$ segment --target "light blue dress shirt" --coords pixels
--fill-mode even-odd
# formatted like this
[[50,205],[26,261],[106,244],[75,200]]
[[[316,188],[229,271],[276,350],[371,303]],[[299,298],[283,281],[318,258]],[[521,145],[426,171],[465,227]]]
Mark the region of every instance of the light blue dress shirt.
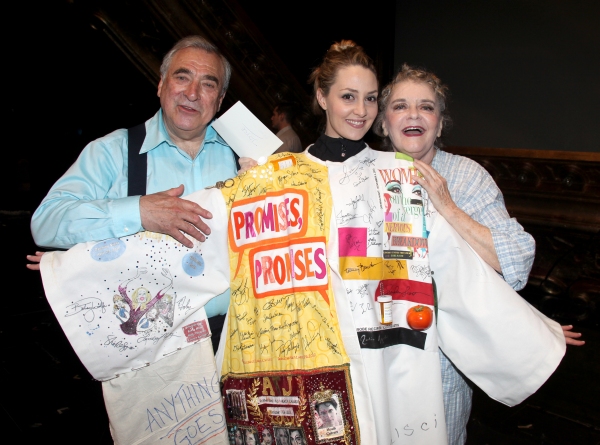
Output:
[[[53,186],[33,215],[31,225],[32,234],[36,245],[53,248],[69,248],[78,243],[120,237],[134,234],[142,230],[139,203],[140,196],[127,196],[128,182],[128,138],[126,129],[119,129],[88,144],[75,162]],[[226,143],[209,124],[200,152],[194,159],[171,142],[163,122],[161,109],[146,124],[146,137],[139,153],[147,153],[147,194],[164,191],[184,184],[184,195],[236,176],[237,172],[234,154]],[[205,309],[209,317],[226,312],[229,300],[229,291],[207,303]]]

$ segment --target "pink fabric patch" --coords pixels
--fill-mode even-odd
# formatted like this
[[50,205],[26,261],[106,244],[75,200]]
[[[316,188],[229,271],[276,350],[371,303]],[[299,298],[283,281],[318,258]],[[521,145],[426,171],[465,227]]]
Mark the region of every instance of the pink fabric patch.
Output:
[[359,257],[366,257],[367,253],[367,228],[338,228],[339,240],[339,256],[342,257],[354,256]]
[[206,320],[201,320],[182,327],[188,343],[191,343],[202,339],[209,336],[209,330],[207,325]]

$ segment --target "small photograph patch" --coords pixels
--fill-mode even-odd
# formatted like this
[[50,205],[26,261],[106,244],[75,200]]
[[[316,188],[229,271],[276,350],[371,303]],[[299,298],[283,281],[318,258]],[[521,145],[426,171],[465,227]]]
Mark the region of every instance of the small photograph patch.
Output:
[[244,376],[229,376],[224,378],[222,392],[228,426],[257,428],[259,437],[264,441],[259,444],[282,445],[340,445],[359,444],[352,389],[349,385],[349,366],[322,369],[318,371],[281,371],[264,373],[264,375],[248,374]]
[[272,440],[269,442],[261,441],[259,438],[259,430],[255,427],[250,427],[234,425],[229,428],[228,434],[229,436],[229,443],[237,445],[262,445],[267,444],[276,445]]
[[227,390],[225,400],[227,413],[231,419],[247,421],[248,419],[248,413],[246,405],[246,396],[244,390]]
[[182,329],[186,338],[188,343],[192,343],[207,337],[209,336],[209,331],[206,320],[201,320],[183,327]]
[[343,436],[345,431],[344,425],[343,410],[339,395],[333,391],[329,390],[322,390],[314,393],[311,397],[311,404],[314,412],[313,421],[314,428],[317,434],[318,442],[329,442],[333,439]]

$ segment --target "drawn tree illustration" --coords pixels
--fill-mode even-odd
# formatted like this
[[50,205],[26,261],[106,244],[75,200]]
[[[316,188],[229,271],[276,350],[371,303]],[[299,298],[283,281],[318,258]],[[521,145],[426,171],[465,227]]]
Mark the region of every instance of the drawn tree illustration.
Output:
[[127,285],[142,275],[147,273],[146,268],[140,268],[134,277],[126,280],[120,284],[118,290],[124,301],[129,306],[130,312],[129,319],[124,322],[120,325],[122,332],[128,335],[137,335],[137,329],[138,323],[145,314],[157,303],[164,297],[166,293],[173,285],[173,279],[168,269],[162,268],[162,275],[170,281],[168,285],[161,289],[152,300],[148,301],[150,297],[149,291],[145,287],[140,287],[135,290],[130,298],[127,293]]

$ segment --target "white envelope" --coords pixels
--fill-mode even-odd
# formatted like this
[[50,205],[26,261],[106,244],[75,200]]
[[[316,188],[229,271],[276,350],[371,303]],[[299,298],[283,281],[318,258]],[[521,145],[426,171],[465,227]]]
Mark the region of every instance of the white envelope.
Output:
[[267,157],[271,154],[284,143],[273,133],[254,115],[239,101],[227,111],[219,118],[212,123],[213,127],[226,142],[227,142],[239,157],[247,157],[258,160],[262,157]]

